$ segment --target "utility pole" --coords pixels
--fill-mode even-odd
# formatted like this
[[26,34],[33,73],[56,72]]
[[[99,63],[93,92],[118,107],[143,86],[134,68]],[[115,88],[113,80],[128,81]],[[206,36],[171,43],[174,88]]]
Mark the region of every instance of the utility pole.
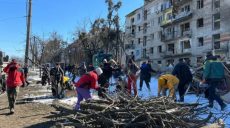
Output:
[[29,50],[30,44],[30,32],[31,22],[31,18],[32,4],[32,0],[29,0],[29,9],[27,17],[27,28],[26,43],[25,56],[25,60],[24,61],[26,66],[28,63]]

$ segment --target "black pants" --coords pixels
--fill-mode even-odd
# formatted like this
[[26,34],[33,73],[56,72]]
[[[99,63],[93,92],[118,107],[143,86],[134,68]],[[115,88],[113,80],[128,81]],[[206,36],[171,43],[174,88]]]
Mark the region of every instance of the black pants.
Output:
[[142,90],[143,85],[143,81],[145,81],[147,87],[150,91],[150,87],[149,80],[147,79],[140,78],[140,90]]
[[211,79],[207,81],[209,85],[210,85],[208,89],[209,95],[208,97],[210,105],[211,103],[212,105],[215,99],[221,107],[222,106],[224,105],[223,101],[220,97],[220,96],[216,94],[216,88],[220,85],[222,81],[220,80],[218,80],[214,79],[216,80]]
[[182,102],[184,102],[184,97],[186,90],[185,85],[186,87],[186,83],[179,82],[178,88],[180,100]]

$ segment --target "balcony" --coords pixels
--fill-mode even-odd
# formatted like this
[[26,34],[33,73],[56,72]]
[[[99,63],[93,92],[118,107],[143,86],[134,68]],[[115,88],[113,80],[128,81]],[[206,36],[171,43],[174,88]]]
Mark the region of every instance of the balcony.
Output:
[[161,22],[161,27],[165,27],[170,25],[174,22],[171,22],[174,20],[170,19],[172,20],[165,20]]
[[182,37],[189,37],[189,39],[192,35],[192,32],[189,28],[188,30],[182,31],[181,36]]
[[180,52],[176,51],[175,52],[171,51],[167,51],[160,53],[160,56],[164,58],[171,58],[180,57],[193,55],[191,53],[191,49],[185,49]]
[[191,50],[191,48],[186,48],[188,49],[182,49],[181,54],[185,54],[193,52]]
[[129,49],[134,50],[135,49],[135,45],[133,44],[125,44],[125,49],[128,50]]
[[173,5],[176,6],[180,6],[185,4],[193,0],[173,0]]
[[172,41],[172,40],[176,39],[175,34],[169,34],[165,35],[167,34],[162,34],[161,39],[162,42]]
[[186,11],[184,12],[183,12],[176,14],[175,18],[173,20],[174,23],[179,22],[181,22],[189,19],[192,18],[193,14],[193,12],[191,11]]
[[135,38],[136,34],[134,33],[127,33],[127,37],[130,38]]

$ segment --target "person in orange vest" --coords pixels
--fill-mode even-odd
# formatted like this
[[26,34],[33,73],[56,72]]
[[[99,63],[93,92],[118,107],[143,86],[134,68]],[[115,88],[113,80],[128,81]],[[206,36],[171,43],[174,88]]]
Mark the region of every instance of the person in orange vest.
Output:
[[175,94],[178,87],[179,81],[179,79],[177,77],[170,74],[166,74],[161,76],[160,76],[158,80],[158,96],[161,96],[161,91],[163,94],[163,96],[166,96],[166,92],[168,88],[169,90],[169,97],[176,98],[176,95]]

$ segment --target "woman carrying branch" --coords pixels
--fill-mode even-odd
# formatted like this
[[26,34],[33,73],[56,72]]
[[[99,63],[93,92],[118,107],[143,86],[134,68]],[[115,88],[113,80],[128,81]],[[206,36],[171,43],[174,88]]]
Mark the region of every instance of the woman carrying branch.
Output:
[[139,70],[139,67],[135,64],[133,60],[130,60],[128,64],[127,70],[128,80],[128,85],[127,90],[128,88],[128,92],[131,96],[131,89],[132,87],[134,91],[134,95],[136,96],[138,95],[137,92],[137,87],[136,83],[137,79],[137,75],[136,75]]
[[79,82],[75,83],[76,89],[78,100],[75,107],[75,110],[80,110],[80,103],[83,99],[87,100],[92,98],[92,96],[90,94],[90,89],[94,89],[98,91],[101,90],[99,86],[98,87],[97,82],[99,77],[102,73],[103,72],[101,68],[96,68],[95,70],[84,74],[78,81]]

